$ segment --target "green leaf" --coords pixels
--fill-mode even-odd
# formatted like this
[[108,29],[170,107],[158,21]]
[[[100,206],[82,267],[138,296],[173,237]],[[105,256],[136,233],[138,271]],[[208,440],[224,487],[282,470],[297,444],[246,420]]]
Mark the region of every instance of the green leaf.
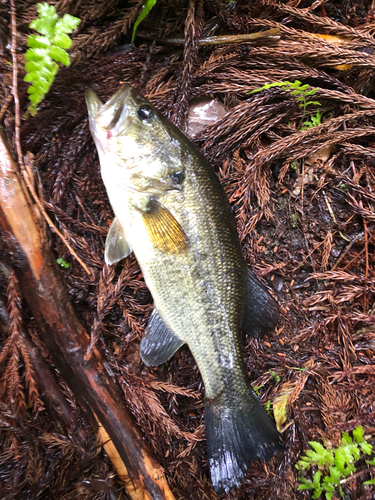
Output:
[[365,442],[364,435],[364,431],[362,426],[361,425],[359,426],[353,430],[353,436],[354,440],[358,443],[363,443]]
[[62,258],[57,258],[59,259],[56,259],[57,264],[58,264],[62,267],[67,268],[71,267],[69,266],[71,265]]
[[65,66],[69,66],[70,65],[70,61],[69,56],[65,50],[59,47],[53,46],[51,46],[49,50],[49,55],[57,62],[59,62],[65,65]]
[[365,443],[360,443],[360,447],[364,454],[371,455],[373,447],[370,443],[363,442]]
[[337,467],[333,467],[331,466],[329,467],[330,475],[325,477],[324,480],[325,483],[329,483],[338,484],[340,483],[341,476],[341,472]]
[[310,467],[311,466],[311,462],[310,462],[303,460],[298,461],[298,462],[295,467],[299,470],[300,469],[304,470]]
[[260,92],[260,91],[275,87],[279,87],[288,86],[289,82],[275,82],[271,83],[268,83],[263,86],[260,88],[253,90],[249,92],[250,94],[253,93]]
[[301,483],[298,487],[298,490],[307,490],[314,489],[314,486],[311,480],[300,477],[299,480],[302,484]]
[[157,0],[146,0],[146,2],[143,7],[134,25],[133,30],[132,36],[131,43],[135,43],[134,42],[136,31],[138,26],[141,22],[148,14],[154,6],[156,4]]
[[35,82],[38,84],[36,88],[38,92],[39,92],[42,94],[46,94],[49,90],[51,86],[51,82],[48,80],[42,77],[39,77],[37,81],[36,79]]
[[309,449],[305,454],[311,456],[315,461],[318,465],[322,465],[327,462],[330,466],[334,464],[334,458],[333,454],[330,450],[326,450],[321,444],[317,442],[312,441],[308,443],[315,449],[316,453],[310,451]]
[[50,44],[50,43],[47,37],[39,35],[29,35],[27,41],[27,45],[32,48],[40,48],[47,49]]
[[333,495],[333,492],[327,492],[326,495],[326,500],[331,500]]
[[375,457],[371,460],[366,460],[366,463],[370,465],[374,465],[375,467]]
[[271,412],[271,400],[268,400],[265,404],[265,409],[270,416],[272,417]]
[[352,443],[352,439],[348,433],[344,432],[342,432],[342,443],[344,444],[348,444]]
[[43,60],[47,57],[49,57],[48,54],[48,50],[44,48],[31,48],[26,51],[25,55],[25,59],[28,60],[35,60],[33,61],[39,60]]
[[314,487],[311,483],[311,485],[305,484],[301,485],[298,485],[297,491],[298,489],[298,491],[305,490],[309,490],[314,489]]
[[322,473],[321,471],[317,471],[314,476],[313,481],[313,486],[316,488],[320,487],[320,484]]
[[61,33],[63,34],[58,34],[54,36],[53,41],[53,43],[54,45],[63,49],[69,49],[72,45],[72,41],[68,35]]
[[75,17],[68,14],[65,14],[62,18],[57,21],[55,29],[55,32],[57,35],[71,33],[76,29],[81,21],[80,20],[80,19]]
[[362,484],[366,485],[375,485],[375,477],[374,479],[366,481]]
[[31,60],[25,64],[25,69],[28,74],[27,73],[23,81],[33,81],[27,78],[31,76],[29,73],[39,72],[42,70],[43,66],[40,62],[41,61],[35,61]]
[[313,105],[317,105],[321,106],[321,103],[314,101],[307,101],[305,104],[305,106],[310,105],[310,104]]
[[253,385],[252,387],[255,393],[259,396],[260,394],[259,390],[264,386],[264,384],[260,384],[262,385],[256,386]]
[[316,94],[316,93],[318,89],[316,88],[314,88],[312,89],[308,91],[306,91],[308,90],[304,91],[304,95],[305,97],[307,96]]
[[360,449],[357,443],[352,443],[347,446],[348,450],[348,454],[350,454],[352,455],[352,459],[350,463],[359,459],[361,454],[360,451]]
[[298,99],[298,100],[302,100],[306,99],[304,97],[304,93],[302,93],[300,89],[296,89],[296,90],[290,92],[292,95],[299,96]]
[[324,490],[320,487],[318,488],[316,488],[312,496],[313,499],[317,499],[320,498],[323,491]]

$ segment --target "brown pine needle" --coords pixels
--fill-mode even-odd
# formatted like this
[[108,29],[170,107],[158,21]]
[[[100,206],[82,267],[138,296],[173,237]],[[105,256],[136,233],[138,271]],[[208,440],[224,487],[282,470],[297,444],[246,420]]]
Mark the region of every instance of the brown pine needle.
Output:
[[43,215],[49,226],[52,231],[56,233],[63,242],[68,249],[72,256],[76,258],[76,259],[85,271],[87,275],[91,277],[92,273],[81,259],[74,250],[63,235],[54,224],[51,219],[46,212],[44,207],[37,194],[34,187],[33,181],[32,166],[28,163],[31,161],[29,157],[26,157],[25,167],[22,171],[22,175],[28,189],[32,196],[40,211]]

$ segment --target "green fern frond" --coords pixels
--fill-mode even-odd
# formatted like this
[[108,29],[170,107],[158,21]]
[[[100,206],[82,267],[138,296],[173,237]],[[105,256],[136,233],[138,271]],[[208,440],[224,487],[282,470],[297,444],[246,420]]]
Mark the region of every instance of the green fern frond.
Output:
[[24,81],[32,83],[28,89],[29,98],[31,103],[28,108],[30,114],[35,115],[37,111],[37,106],[48,92],[54,80],[56,74],[59,68],[57,62],[69,67],[70,59],[66,49],[71,48],[72,42],[68,34],[73,32],[81,20],[68,14],[59,19],[59,17],[54,6],[44,3],[37,6],[39,18],[34,20],[30,24],[30,28],[35,30],[41,35],[32,35],[28,36],[27,44],[29,48],[26,52],[25,56],[26,62],[25,66],[26,74]]
[[[311,121],[304,121],[307,106],[312,105],[321,106],[320,102],[307,100],[308,97],[315,95],[319,88],[312,88],[307,84],[303,84],[297,80],[293,82],[286,81],[284,82],[275,82],[266,84],[263,86],[250,92],[250,94],[259,92],[268,89],[277,87],[282,88],[296,98],[298,105],[303,111],[303,116],[300,124],[298,128],[299,131],[314,127],[321,124],[321,114],[318,112],[316,116],[311,116]],[[303,123],[304,127],[301,127]]]
[[[373,452],[373,446],[365,441],[363,428],[360,426],[353,430],[353,439],[348,433],[342,432],[342,443],[338,448],[332,449],[327,449],[320,443],[314,441],[308,442],[314,450],[307,450],[305,456],[296,464],[296,468],[301,471],[306,471],[312,468],[318,468],[313,477],[313,480],[302,477],[299,478],[300,484],[297,490],[313,490],[312,498],[320,498],[324,492],[326,500],[331,500],[333,495],[338,493],[342,498],[344,494],[340,484],[342,480],[356,472],[355,462],[363,458],[363,454],[371,455]],[[374,484],[373,480],[364,482],[364,484]],[[371,461],[365,461],[369,464],[374,464],[375,458]]]

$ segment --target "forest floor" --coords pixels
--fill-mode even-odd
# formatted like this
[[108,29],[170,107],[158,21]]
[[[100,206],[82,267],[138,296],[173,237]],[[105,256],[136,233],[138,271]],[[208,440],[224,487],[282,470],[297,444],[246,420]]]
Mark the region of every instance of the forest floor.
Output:
[[[285,450],[267,463],[253,462],[241,487],[230,495],[234,499],[311,499],[312,492],[297,491],[300,474],[294,466],[314,440],[334,448],[340,444],[342,431],[350,433],[361,424],[369,443],[375,444],[375,273],[374,269],[375,177],[375,9],[371,0],[283,1],[159,0],[139,29],[135,44],[130,46],[132,28],[144,1],[96,0],[89,2],[57,1],[58,14],[71,13],[82,20],[73,36],[72,65],[60,70],[51,89],[34,117],[24,117],[28,102],[23,68],[29,22],[36,17],[36,3],[16,0],[20,142],[14,133],[17,117],[12,96],[13,77],[9,2],[0,3],[0,64],[1,126],[14,152],[32,153],[40,199],[64,240],[51,232],[50,243],[56,259],[61,258],[70,265],[60,270],[79,318],[106,358],[142,432],[166,472],[166,478],[177,499],[218,499],[210,483],[204,437],[203,384],[190,349],[183,347],[169,362],[155,369],[145,367],[139,356],[139,343],[152,308],[152,299],[133,256],[112,267],[104,265],[104,241],[113,216],[101,177],[96,149],[89,131],[84,92],[93,83],[104,102],[125,82],[129,82],[184,131],[191,100],[198,97],[216,98],[228,110],[225,116],[193,138],[217,173],[235,213],[244,256],[252,270],[264,281],[280,304],[282,315],[276,331],[259,340],[243,336],[243,353],[251,382],[270,411],[282,400],[286,404],[281,429]],[[75,415],[70,429],[64,428],[39,391],[37,378],[18,339],[11,340],[13,315],[21,313],[24,326],[47,361],[48,353],[38,338],[37,327],[10,269],[17,264],[3,248],[0,288],[2,320],[10,314],[9,330],[3,324],[0,355],[1,437],[0,473],[2,498],[126,499],[124,489],[104,451],[97,447],[94,434],[83,443],[79,438],[80,427],[92,432],[62,373],[53,372]],[[374,499],[375,487],[363,483],[375,477],[375,470],[362,459],[356,463],[357,472],[341,482],[345,499]],[[199,39],[212,35],[235,35],[277,28],[278,35],[251,43],[199,45]],[[297,81],[310,85],[312,103],[304,107],[286,84],[250,93],[268,83]],[[89,270],[88,274],[65,245],[66,241]],[[184,45],[168,45],[168,39],[184,37]]]

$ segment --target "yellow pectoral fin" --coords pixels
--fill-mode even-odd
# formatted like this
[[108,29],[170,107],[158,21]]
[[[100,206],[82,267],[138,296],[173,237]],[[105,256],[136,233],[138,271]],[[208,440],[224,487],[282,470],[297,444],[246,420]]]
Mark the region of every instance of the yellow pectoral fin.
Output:
[[147,206],[147,210],[142,212],[143,221],[147,230],[149,236],[153,245],[161,251],[172,254],[184,252],[188,247],[188,239],[180,225],[173,215],[169,212],[170,211],[156,200],[151,198]]

